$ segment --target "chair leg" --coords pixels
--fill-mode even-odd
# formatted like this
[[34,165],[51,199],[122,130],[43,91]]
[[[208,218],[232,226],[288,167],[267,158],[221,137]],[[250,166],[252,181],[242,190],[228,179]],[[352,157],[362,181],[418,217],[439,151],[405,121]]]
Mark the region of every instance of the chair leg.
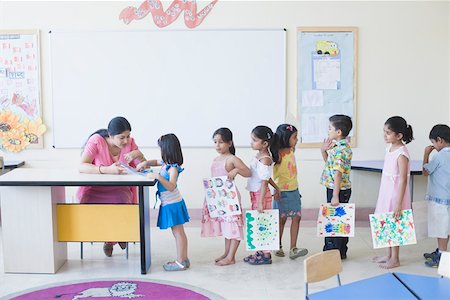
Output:
[[126,244],[126,259],[128,260],[129,255],[129,251],[128,242]]
[[81,260],[83,260],[83,242],[81,242],[80,245],[80,252]]
[[309,283],[305,282],[305,299],[308,299],[308,284]]
[[341,275],[337,274],[338,285],[341,286],[341,283],[340,276]]

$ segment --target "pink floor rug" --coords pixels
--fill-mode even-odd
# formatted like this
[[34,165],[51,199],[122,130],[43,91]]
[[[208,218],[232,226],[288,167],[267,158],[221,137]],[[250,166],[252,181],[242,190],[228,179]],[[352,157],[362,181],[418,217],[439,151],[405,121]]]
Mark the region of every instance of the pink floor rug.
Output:
[[208,291],[195,287],[168,281],[152,281],[130,280],[101,280],[97,281],[80,282],[70,284],[66,283],[52,286],[48,286],[26,291],[8,296],[7,299],[34,300],[49,299],[73,300],[80,299],[87,299],[91,300],[98,299],[179,299],[202,300],[211,299],[223,299],[222,297]]

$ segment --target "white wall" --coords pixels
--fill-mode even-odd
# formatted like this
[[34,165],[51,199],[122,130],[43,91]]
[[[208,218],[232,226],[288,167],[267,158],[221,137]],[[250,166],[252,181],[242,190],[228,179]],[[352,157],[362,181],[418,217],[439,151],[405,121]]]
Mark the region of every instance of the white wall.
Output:
[[[211,13],[199,28],[205,29],[242,28],[279,28],[287,28],[287,102],[288,120],[292,122],[297,110],[296,101],[296,26],[355,26],[359,28],[358,99],[357,146],[354,150],[354,160],[383,159],[385,146],[382,136],[383,123],[391,115],[401,115],[413,126],[415,139],[409,147],[413,159],[421,159],[423,149],[428,143],[428,132],[434,123],[450,123],[449,77],[450,17],[449,2],[406,2],[297,2],[293,1],[255,2],[219,1]],[[130,2],[10,2],[0,1],[0,29],[41,29],[41,43],[43,98],[43,117],[49,129],[45,136],[45,147],[41,150],[27,150],[17,155],[5,154],[7,159],[24,159],[31,165],[59,164],[76,166],[81,150],[52,150],[52,105],[50,97],[48,47],[47,30],[100,30],[104,29],[127,30],[157,29],[149,17],[126,26],[118,20],[119,13]],[[180,181],[181,190],[190,208],[201,208],[203,198],[200,179],[209,175],[210,163],[217,153],[211,148],[184,150],[186,172],[182,174]],[[324,198],[324,188],[318,184],[323,165],[319,149],[300,149],[297,153],[300,185],[304,207],[316,207]],[[379,185],[379,175],[353,171],[354,192],[352,197],[359,207],[374,207]],[[421,178],[416,185],[415,199],[423,197],[426,181]],[[249,161],[253,153],[249,148],[237,149],[237,154],[245,161]],[[167,29],[186,28],[181,17]],[[142,149],[148,158],[158,155],[157,149]],[[249,203],[247,195],[243,193],[245,207]],[[239,184],[243,190],[244,181],[240,180]],[[139,6],[140,1],[131,3]],[[133,130],[146,130],[144,127]]]

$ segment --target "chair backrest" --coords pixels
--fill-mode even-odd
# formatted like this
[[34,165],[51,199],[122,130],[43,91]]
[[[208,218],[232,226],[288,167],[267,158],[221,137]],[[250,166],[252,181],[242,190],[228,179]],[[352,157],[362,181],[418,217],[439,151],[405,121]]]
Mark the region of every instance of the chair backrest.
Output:
[[339,274],[342,270],[342,264],[339,250],[329,250],[311,256],[304,260],[304,274],[305,282],[308,283],[318,282]]
[[438,274],[445,277],[450,278],[450,252],[441,252],[441,255],[438,270]]

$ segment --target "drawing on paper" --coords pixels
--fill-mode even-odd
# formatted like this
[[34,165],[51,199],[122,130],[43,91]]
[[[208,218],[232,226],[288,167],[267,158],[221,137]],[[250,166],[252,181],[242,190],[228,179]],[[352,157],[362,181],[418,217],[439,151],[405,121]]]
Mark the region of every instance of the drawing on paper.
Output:
[[317,222],[317,236],[322,237],[354,237],[355,219],[355,206],[352,202],[348,204],[341,204],[338,206],[333,206],[330,204],[321,204],[319,211]]
[[206,197],[207,207],[211,218],[222,216],[223,217],[227,216],[238,215],[242,213],[237,193],[236,187],[233,181],[228,180],[226,176],[221,176],[219,177],[215,177],[203,179],[203,183],[205,191]]
[[246,220],[246,250],[250,251],[257,250],[279,250],[279,212],[276,208],[272,210],[266,210],[262,213],[260,213],[256,210],[250,210],[245,212]]
[[377,214],[370,214],[369,216],[372,236],[373,246],[375,249],[395,246],[400,246],[412,244],[416,244],[415,226],[414,226],[412,210],[408,209],[409,210],[403,210],[399,219],[395,219],[392,212]]

